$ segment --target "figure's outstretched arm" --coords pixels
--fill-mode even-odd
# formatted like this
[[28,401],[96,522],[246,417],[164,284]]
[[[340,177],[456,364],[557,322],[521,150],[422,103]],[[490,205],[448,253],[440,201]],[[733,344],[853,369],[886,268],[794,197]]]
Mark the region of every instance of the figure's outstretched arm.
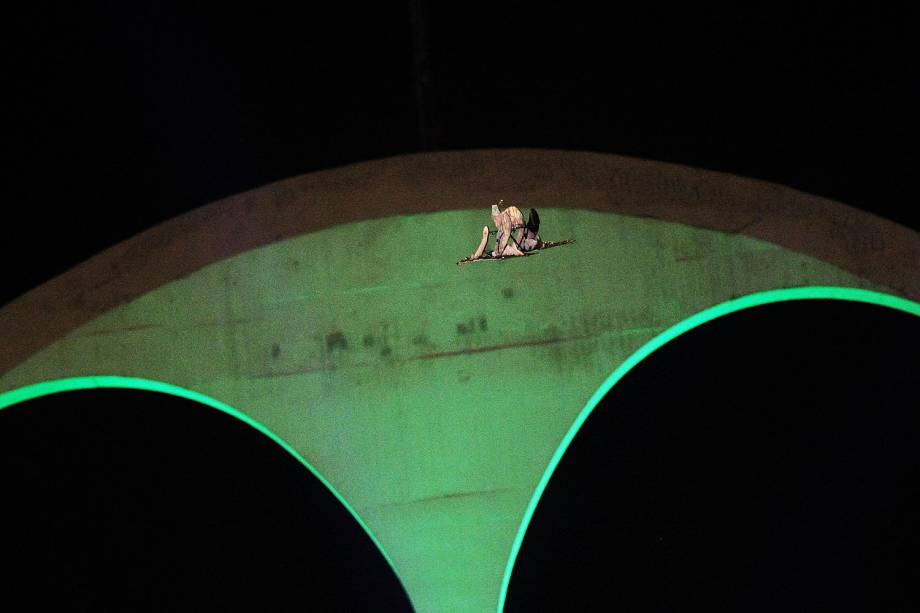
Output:
[[483,229],[481,242],[475,252],[471,255],[470,259],[474,259],[473,260],[481,258],[487,244],[490,232],[489,233],[489,229],[486,225]]

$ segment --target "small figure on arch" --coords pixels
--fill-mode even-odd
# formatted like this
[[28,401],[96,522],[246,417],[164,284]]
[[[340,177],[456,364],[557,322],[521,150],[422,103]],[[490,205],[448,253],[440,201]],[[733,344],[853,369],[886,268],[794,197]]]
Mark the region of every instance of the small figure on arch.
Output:
[[[493,204],[491,208],[491,216],[495,226],[495,230],[489,230],[488,226],[483,227],[481,241],[475,252],[469,257],[459,261],[458,264],[479,260],[496,259],[529,255],[538,250],[571,243],[575,240],[568,240],[557,242],[544,242],[539,236],[540,219],[536,209],[531,208],[526,224],[520,209],[512,205],[500,211],[499,206],[504,200],[500,200],[498,205]],[[496,234],[494,249],[490,251],[485,251],[491,234]]]

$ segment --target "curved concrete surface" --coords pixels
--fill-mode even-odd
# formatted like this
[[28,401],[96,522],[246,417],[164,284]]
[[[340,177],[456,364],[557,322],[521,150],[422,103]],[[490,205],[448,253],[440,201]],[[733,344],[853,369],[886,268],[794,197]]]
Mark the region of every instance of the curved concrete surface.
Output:
[[[462,209],[485,210],[500,198],[540,209],[548,207],[573,208],[653,218],[757,238],[821,259],[917,301],[920,297],[920,238],[915,231],[851,207],[765,182],[674,165],[596,153],[514,149],[429,153],[389,158],[296,177],[205,206],[153,228],[106,251],[5,306],[0,319],[0,337],[17,339],[0,347],[0,374],[95,316],[209,264],[262,245],[343,223],[396,215]],[[20,326],[29,326],[30,334],[18,332]]]
[[[391,558],[418,611],[494,611],[511,546],[532,495],[552,455],[589,398],[613,370],[653,336],[690,315],[734,297],[772,289],[817,285],[866,288],[917,299],[920,240],[915,232],[848,207],[764,183],[672,166],[595,154],[536,151],[485,151],[406,156],[300,177],[204,207],[121,244],[4,308],[1,320],[6,340],[0,391],[55,378],[100,374],[145,377],[192,389],[240,409],[277,434],[323,474],[360,515]],[[576,244],[520,259],[456,266],[454,262],[472,251],[488,218],[488,205],[500,199],[540,209],[545,239],[576,238]]]

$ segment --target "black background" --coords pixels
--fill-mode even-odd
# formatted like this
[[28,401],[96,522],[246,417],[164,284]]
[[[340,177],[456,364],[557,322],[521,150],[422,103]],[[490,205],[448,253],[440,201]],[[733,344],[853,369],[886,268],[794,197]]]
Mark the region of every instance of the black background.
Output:
[[916,316],[858,303],[811,301],[774,304],[738,312],[696,328],[662,347],[624,376],[597,406],[574,439],[552,477],[528,529],[510,583],[507,611],[914,611],[920,609],[920,529],[920,419],[916,400],[917,346],[920,341],[920,320]]
[[62,2],[17,3],[4,8],[3,107],[5,162],[2,258],[7,264],[1,304],[111,245],[172,216],[229,195],[309,171],[419,150],[525,146],[602,151],[703,167],[769,180],[854,205],[918,229],[913,180],[917,132],[911,12],[904,3],[819,7],[807,2],[785,7],[674,7],[671,3],[609,4],[606,10],[570,3],[433,3],[411,0],[389,3],[290,4]]
[[238,610],[411,611],[407,596],[382,555],[342,505],[301,463],[264,435],[235,418],[195,402],[167,394],[129,390],[107,389],[77,391],[42,397],[0,411],[0,478],[5,499],[0,511],[4,556],[4,589],[0,599],[6,609],[90,611]]

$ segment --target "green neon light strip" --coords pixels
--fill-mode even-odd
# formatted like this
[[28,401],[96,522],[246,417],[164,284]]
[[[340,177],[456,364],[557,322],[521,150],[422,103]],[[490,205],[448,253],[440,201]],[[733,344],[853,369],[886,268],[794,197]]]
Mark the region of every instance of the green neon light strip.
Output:
[[559,445],[541,479],[527,508],[512,547],[499,594],[498,613],[503,613],[512,571],[528,528],[538,504],[554,472],[572,441],[596,406],[617,382],[639,363],[655,351],[683,334],[710,321],[745,309],[778,302],[815,299],[828,299],[867,303],[902,311],[920,317],[920,304],[899,297],[861,289],[836,287],[804,287],[798,288],[774,290],[750,295],[723,303],[700,312],[666,330],[645,344],[618,367],[604,382],[589,400]]
[[197,402],[216,409],[236,418],[255,429],[273,441],[295,458],[313,474],[335,497],[348,511],[376,546],[400,581],[399,575],[389,556],[364,522],[333,486],[315,469],[289,445],[263,425],[242,412],[203,394],[165,383],[139,378],[112,376],[89,376],[56,380],[36,384],[6,392],[0,394],[0,410],[19,403],[57,393],[90,389],[128,389],[163,393]]

